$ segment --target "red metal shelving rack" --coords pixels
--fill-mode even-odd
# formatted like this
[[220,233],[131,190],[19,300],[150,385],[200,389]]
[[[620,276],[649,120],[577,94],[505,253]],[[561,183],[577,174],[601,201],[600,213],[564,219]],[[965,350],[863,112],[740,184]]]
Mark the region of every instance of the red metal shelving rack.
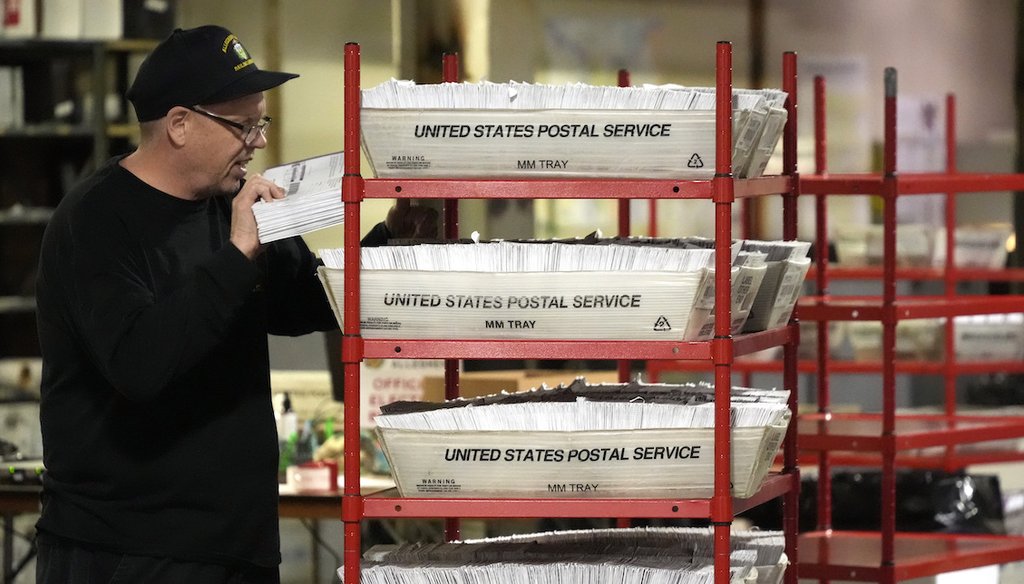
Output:
[[[341,517],[344,524],[343,571],[346,583],[358,583],[361,552],[360,523],[367,518],[446,517],[449,538],[457,534],[457,517],[705,518],[713,525],[716,584],[728,584],[729,532],[735,513],[782,496],[785,510],[786,549],[791,561],[797,557],[797,518],[799,481],[795,424],[791,424],[784,442],[785,463],[782,472],[771,475],[755,497],[735,500],[730,493],[730,411],[731,369],[734,357],[777,345],[786,346],[785,386],[792,388],[790,407],[796,412],[796,324],[775,330],[733,338],[729,333],[730,281],[726,276],[716,282],[716,327],[714,340],[707,342],[420,340],[364,340],[360,333],[360,202],[365,198],[446,198],[445,215],[449,237],[458,217],[451,208],[458,198],[647,198],[707,199],[714,204],[717,249],[728,249],[732,238],[731,208],[736,198],[782,194],[787,238],[795,238],[798,183],[796,172],[796,55],[787,52],[783,63],[790,121],[784,136],[784,176],[738,181],[731,174],[732,92],[732,47],[723,41],[716,49],[716,166],[714,179],[693,181],[597,179],[548,180],[544,179],[364,179],[360,173],[360,57],[358,43],[345,46],[344,131],[345,174],[341,188],[346,217],[344,229],[345,263],[344,320],[341,356],[344,373],[344,431],[346,436],[359,436],[359,364],[363,358],[443,358],[450,365],[461,359],[585,358],[594,359],[680,359],[708,361],[714,365],[716,398],[714,495],[707,499],[463,499],[397,497],[391,492],[365,497],[360,490],[359,440],[345,440],[343,490]],[[457,368],[449,366],[446,371],[446,395],[457,395]],[[716,274],[729,274],[730,253],[716,254]],[[454,80],[458,64],[445,60],[445,80]],[[795,570],[786,575],[787,584],[796,584]]]
[[[895,532],[895,471],[897,466],[956,469],[972,463],[1023,459],[1018,453],[958,452],[955,446],[1024,436],[1024,419],[1017,417],[964,416],[956,412],[955,381],[958,374],[985,371],[1004,365],[1008,370],[1021,370],[1021,363],[957,364],[953,344],[953,316],[1020,311],[1024,306],[1024,296],[986,296],[984,302],[956,296],[956,283],[962,280],[1018,281],[1021,277],[1020,271],[961,270],[954,267],[955,195],[962,193],[1024,189],[1024,175],[999,175],[956,172],[955,158],[954,102],[951,96],[947,103],[947,173],[898,174],[896,170],[896,70],[887,68],[885,84],[885,134],[883,172],[879,175],[829,175],[825,162],[824,79],[815,79],[815,175],[801,177],[800,189],[816,198],[817,269],[814,276],[818,296],[802,298],[798,308],[799,319],[818,322],[818,414],[801,416],[798,424],[801,448],[815,452],[819,467],[818,530],[800,535],[799,576],[804,578],[839,579],[888,583],[972,567],[1024,560],[1024,537],[1015,537]],[[881,268],[830,268],[827,255],[827,196],[876,194],[883,199],[883,264]],[[896,205],[899,196],[946,192],[947,256],[943,270],[896,268]],[[833,464],[859,464],[882,467],[881,532],[843,532],[832,529],[830,475]],[[832,364],[828,349],[828,322],[834,320],[881,320],[883,360],[876,364]],[[895,326],[902,319],[946,317],[946,358],[944,363],[899,362],[895,360]],[[881,371],[883,406],[880,414],[844,414],[831,412],[829,376],[831,372]],[[945,412],[940,415],[896,415],[895,382],[896,373],[931,373],[945,376]],[[840,297],[829,295],[828,284],[834,270],[835,277],[881,279],[883,288],[881,297]],[[942,279],[945,292],[937,297],[897,297],[897,279]],[[926,448],[939,454],[920,454],[906,452]]]

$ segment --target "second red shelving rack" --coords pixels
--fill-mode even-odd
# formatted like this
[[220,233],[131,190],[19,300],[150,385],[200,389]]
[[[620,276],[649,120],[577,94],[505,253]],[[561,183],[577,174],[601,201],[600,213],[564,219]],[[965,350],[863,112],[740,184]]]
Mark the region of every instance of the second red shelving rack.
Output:
[[[1024,418],[968,416],[956,412],[955,379],[958,374],[981,370],[982,364],[957,364],[953,344],[953,317],[961,315],[1024,311],[1024,296],[987,296],[984,300],[956,296],[956,282],[966,279],[1020,280],[1019,273],[954,268],[955,195],[961,193],[1024,189],[1024,175],[969,174],[956,172],[952,97],[948,100],[947,133],[948,172],[899,174],[896,163],[896,70],[886,70],[884,167],[881,174],[828,175],[825,157],[824,79],[815,79],[816,173],[801,177],[801,191],[816,197],[817,269],[815,279],[818,296],[803,298],[797,310],[801,320],[818,321],[818,414],[800,417],[800,447],[816,453],[819,466],[818,530],[801,535],[799,570],[801,578],[836,579],[889,583],[951,571],[1024,559],[1024,537],[896,532],[896,467],[959,469],[973,462],[1021,459],[1019,454],[956,453],[957,445],[1024,436]],[[879,195],[883,202],[883,265],[879,268],[834,268],[837,277],[881,279],[882,295],[875,297],[841,297],[828,294],[832,269],[828,265],[827,212],[826,197],[836,195]],[[829,355],[828,322],[835,320],[874,320],[882,323],[882,360],[874,365],[881,374],[883,406],[879,414],[845,414],[832,412],[829,373],[837,371],[870,372],[871,364],[834,365]],[[896,207],[899,196],[946,192],[947,259],[943,270],[902,269],[896,266]],[[833,529],[830,479],[833,465],[838,464],[881,466],[881,529],[877,532],[844,532]],[[937,364],[898,362],[895,357],[896,323],[913,318],[946,318],[946,360]],[[926,371],[945,376],[945,412],[937,415],[897,415],[896,410],[896,374]],[[944,293],[940,296],[908,298],[896,294],[896,281],[922,276],[944,280]],[[915,449],[938,448],[946,454],[920,456],[913,453]],[[1020,369],[1020,364],[1006,364],[1008,369]],[[989,371],[998,364],[985,364]]]

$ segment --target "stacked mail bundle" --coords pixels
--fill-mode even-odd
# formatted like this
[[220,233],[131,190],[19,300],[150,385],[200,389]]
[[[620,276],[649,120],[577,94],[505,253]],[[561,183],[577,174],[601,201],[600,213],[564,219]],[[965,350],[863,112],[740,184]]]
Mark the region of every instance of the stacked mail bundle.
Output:
[[[734,254],[731,270],[731,314],[730,333],[735,335],[742,331],[750,314],[767,272],[767,254],[759,251],[743,250],[737,246],[733,246],[740,251]],[[715,320],[715,269],[709,268],[708,274],[698,291],[691,314],[685,338],[689,340],[709,340],[714,336]]]
[[[1008,248],[1013,246],[1010,242],[1014,235],[1013,225],[1003,223],[993,223],[991,224],[965,225],[955,227],[954,235],[954,265],[961,268],[973,268],[1002,269],[1006,267]],[[935,267],[944,267],[946,262],[946,231],[944,227],[936,228],[933,261]]]
[[[712,495],[714,480],[714,389],[706,385],[624,384],[589,385],[579,379],[570,386],[490,396],[473,400],[453,400],[440,404],[421,402],[400,402],[383,406],[377,419],[378,432],[400,493],[404,496],[487,497],[587,497],[702,498]],[[751,497],[761,486],[783,438],[791,416],[787,392],[734,387],[730,410],[733,496]]]
[[[621,340],[682,340],[695,294],[713,260],[713,251],[666,245],[590,245],[583,243],[500,242],[456,243],[363,248],[361,263],[361,328],[366,338],[435,339],[439,338]],[[319,270],[321,279],[341,323],[344,285],[343,250],[320,250],[325,266]]]
[[[807,256],[810,246],[808,242],[784,241],[735,240],[730,247],[731,259],[731,316],[730,333],[735,335],[741,332],[776,327],[786,323],[802,289],[799,285],[792,287],[793,282],[802,282],[811,261]],[[683,339],[688,340],[709,340],[714,336],[715,278],[714,262],[710,262],[698,290]],[[595,245],[606,244],[660,246],[713,250],[717,245],[714,239],[696,236],[673,238],[646,238],[628,237],[602,238],[591,235],[581,240]],[[758,328],[745,328],[756,301],[759,307],[758,319],[766,322],[757,324]],[[761,286],[769,272],[768,287],[762,295]]]
[[[904,360],[931,361],[941,361],[944,355],[945,319],[937,318],[902,320],[896,323],[896,338],[894,348],[894,358]],[[851,321],[846,324],[846,336],[851,349],[853,360],[865,362],[878,362],[883,358],[882,329],[881,321]]]
[[267,169],[262,175],[286,190],[286,198],[269,201],[258,201],[252,207],[258,225],[260,242],[265,244],[278,240],[341,224],[344,220],[344,208],[341,197],[341,181],[343,173],[343,153],[333,153]]
[[[419,543],[375,546],[365,553],[361,573],[361,581],[391,583],[411,581],[436,582],[571,582],[713,582],[713,547],[712,530],[703,528],[631,528],[559,531],[435,544]],[[738,531],[731,534],[730,581],[746,584],[779,584],[788,563],[784,550],[784,539],[781,532]],[[414,570],[422,570],[427,579],[409,580]]]
[[[393,80],[363,91],[361,120],[363,147],[377,177],[630,177],[696,179],[711,178],[715,167],[715,89],[674,86],[611,87],[580,84],[551,85],[522,83],[449,83],[418,85],[410,81]],[[779,140],[786,118],[785,93],[778,90],[737,90],[733,91],[733,169],[736,176],[759,177]]]
[[973,361],[1018,361],[1024,358],[1024,312],[1003,314],[958,316],[954,318],[954,347],[958,360]]
[[[991,223],[956,226],[954,233],[954,266],[961,268],[1000,269],[1006,267],[1006,259],[1014,232],[1012,225],[1004,223]],[[895,265],[910,267],[932,266],[943,269],[946,264],[946,227],[936,227],[926,224],[904,223],[899,225],[896,234]],[[836,232],[836,250],[838,262],[844,265],[881,265],[884,260],[884,229],[882,225],[840,225]]]
[[755,332],[779,327],[787,324],[798,299],[803,289],[803,284],[811,262],[808,253],[810,246],[809,242],[793,241],[762,241],[744,240],[742,246],[742,250],[766,254],[766,270],[755,297],[749,308],[749,314],[743,327],[743,332]]

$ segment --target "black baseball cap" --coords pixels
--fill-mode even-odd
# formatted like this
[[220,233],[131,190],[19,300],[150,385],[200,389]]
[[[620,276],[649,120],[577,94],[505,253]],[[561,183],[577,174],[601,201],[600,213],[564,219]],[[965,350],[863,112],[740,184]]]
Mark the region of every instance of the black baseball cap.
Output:
[[259,69],[238,38],[225,28],[213,24],[190,29],[177,29],[156,47],[143,62],[126,96],[132,103],[139,121],[143,122],[160,119],[174,106],[191,106],[217,103],[268,90],[298,76],[297,74]]

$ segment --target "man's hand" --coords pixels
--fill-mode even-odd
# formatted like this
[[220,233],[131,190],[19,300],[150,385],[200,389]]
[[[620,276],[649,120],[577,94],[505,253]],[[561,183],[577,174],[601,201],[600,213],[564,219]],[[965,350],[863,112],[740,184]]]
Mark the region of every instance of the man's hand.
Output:
[[385,225],[393,238],[404,239],[433,239],[438,237],[438,213],[433,208],[417,205],[412,205],[410,199],[400,198],[393,207],[389,210],[385,219]]
[[245,184],[232,201],[232,212],[230,232],[230,241],[244,254],[252,261],[263,249],[258,236],[258,227],[252,209],[253,204],[260,200],[269,201],[285,197],[285,191],[274,183],[257,174],[246,180]]

